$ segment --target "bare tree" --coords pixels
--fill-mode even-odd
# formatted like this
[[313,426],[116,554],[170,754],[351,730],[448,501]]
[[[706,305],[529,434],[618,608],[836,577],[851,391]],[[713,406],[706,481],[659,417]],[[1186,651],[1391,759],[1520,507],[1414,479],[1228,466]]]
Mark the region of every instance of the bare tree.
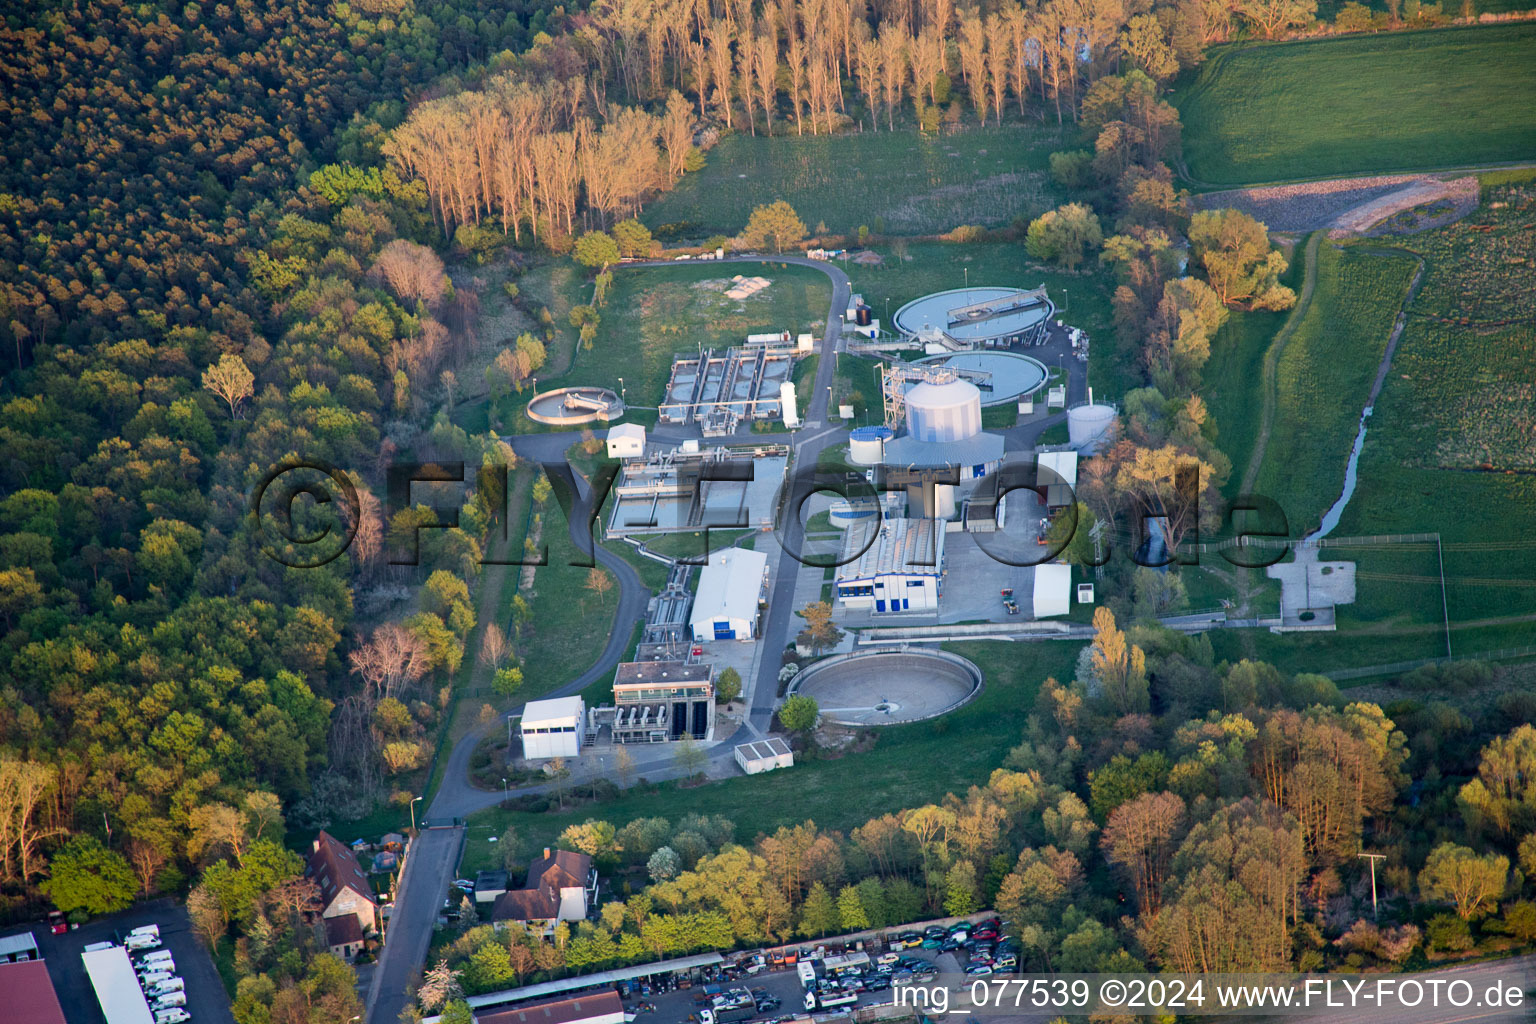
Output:
[[372,269],[399,299],[406,302],[425,301],[431,302],[440,299],[448,282],[442,261],[430,248],[405,239],[395,239],[381,249]]
[[202,387],[228,403],[232,420],[236,417],[239,405],[254,394],[254,376],[241,358],[231,353],[226,353],[214,364],[209,366],[202,376]]

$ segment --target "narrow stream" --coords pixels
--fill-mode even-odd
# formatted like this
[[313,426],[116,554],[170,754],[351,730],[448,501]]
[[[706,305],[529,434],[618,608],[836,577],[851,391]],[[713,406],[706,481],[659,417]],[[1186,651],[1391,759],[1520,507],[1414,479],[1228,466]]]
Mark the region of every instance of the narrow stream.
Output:
[[1302,544],[1313,544],[1327,535],[1336,528],[1356,486],[1358,464],[1367,430],[1367,421],[1373,412],[1373,406],[1367,406],[1361,416],[1358,430],[1347,462],[1342,494],[1323,516],[1319,528],[1302,539]]

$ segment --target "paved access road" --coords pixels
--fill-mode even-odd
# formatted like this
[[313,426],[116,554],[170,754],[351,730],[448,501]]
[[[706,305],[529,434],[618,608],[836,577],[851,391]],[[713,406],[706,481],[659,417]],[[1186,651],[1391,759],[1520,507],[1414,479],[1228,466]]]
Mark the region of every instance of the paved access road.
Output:
[[[405,1005],[405,990],[422,968],[441,901],[456,865],[464,829],[448,824],[500,803],[501,795],[475,789],[468,781],[468,761],[484,733],[483,727],[470,730],[452,749],[438,792],[424,814],[424,822],[442,822],[444,827],[426,828],[413,844],[402,877],[385,945],[375,972],[366,1014],[369,1024],[394,1024]],[[833,265],[796,256],[728,258],[724,263],[792,263],[817,269],[832,279],[833,287],[814,392],[806,407],[804,431],[795,434],[797,456],[812,459],[841,432],[833,428],[813,429],[826,418],[827,398],[851,287],[846,273]],[[618,556],[594,544],[596,561],[615,574],[620,590],[618,610],[605,649],[585,673],[545,696],[568,696],[611,674],[623,655],[636,622],[642,618],[651,595],[632,566]],[[536,461],[562,461],[566,450],[581,437],[579,432],[519,435],[509,439],[518,455]],[[777,658],[764,657],[758,685],[752,696],[752,719],[766,726],[777,691]],[[775,600],[769,618],[776,628],[764,631],[765,651],[779,651],[787,641],[789,601]],[[674,770],[670,756],[635,764],[636,776],[656,780],[668,777]],[[585,516],[576,515],[568,527],[572,542],[582,551],[591,543]],[[775,571],[774,580],[788,579],[792,595],[792,567],[786,554]],[[715,760],[732,756],[728,737],[710,752]],[[679,431],[674,438],[665,430],[652,433],[659,440],[681,440],[698,432]],[[815,446],[802,454],[802,436],[814,439]],[[742,440],[760,440],[753,435],[743,435]],[[526,787],[519,792],[532,792],[541,787]]]
[[365,1012],[368,1021],[395,1024],[407,1003],[407,989],[424,966],[437,916],[457,863],[463,834],[463,827],[424,828],[411,843]]

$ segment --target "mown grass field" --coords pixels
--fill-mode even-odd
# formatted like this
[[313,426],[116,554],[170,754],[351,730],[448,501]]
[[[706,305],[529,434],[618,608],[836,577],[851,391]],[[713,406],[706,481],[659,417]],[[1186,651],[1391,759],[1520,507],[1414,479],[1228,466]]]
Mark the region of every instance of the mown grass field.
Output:
[[833,136],[729,136],[707,154],[707,167],[688,176],[647,208],[641,219],[654,230],[672,224],[667,233],[687,238],[739,233],[753,207],[782,199],[790,203],[813,232],[822,223],[830,233],[854,234],[862,224],[877,234],[923,235],[941,233],[961,225],[1001,226],[1020,216],[1034,216],[1056,204],[1055,190],[1046,173],[1049,152],[1062,148],[1062,134],[1055,127],[1010,125],[1000,128],[971,128],[948,134],[925,136],[912,129]]
[[[777,330],[822,333],[831,298],[830,282],[818,271],[794,265],[705,263],[663,267],[615,267],[614,280],[591,350],[581,347],[567,321],[571,307],[591,300],[591,284],[564,262],[526,275],[524,292],[530,302],[548,310],[557,329],[548,364],[538,376],[539,391],[580,384],[618,388],[621,377],[631,407],[654,407],[661,402],[674,355],[703,347],[721,349],[742,343],[748,334]],[[527,391],[506,397],[499,410],[503,422],[519,433],[540,429],[521,413],[530,396]],[[736,275],[768,277],[771,286],[741,301],[723,295],[725,285]],[[626,418],[644,422],[643,414]]]
[[1040,684],[1049,676],[1065,680],[1071,675],[1080,645],[1061,642],[1030,644],[985,642],[949,645],[945,648],[973,660],[984,672],[985,688],[975,702],[935,720],[881,729],[874,749],[850,758],[803,761],[792,769],[682,788],[677,782],[633,787],[615,801],[539,814],[494,809],[472,817],[462,868],[470,873],[494,863],[497,845],[486,841],[514,824],[527,845],[550,843],[566,826],[595,817],[619,825],[641,816],[679,817],[686,811],[724,815],[737,823],[736,840],[749,843],[758,833],[811,819],[820,826],[847,831],[880,814],[939,800],[947,792],[963,793],[969,785],[983,782],[1018,740]]
[[1217,50],[1175,98],[1185,126],[1184,153],[1192,178],[1219,187],[1296,179],[1529,159],[1536,148],[1536,26],[1528,23],[1334,38]]
[[1311,302],[1277,362],[1277,399],[1274,424],[1254,490],[1277,501],[1285,510],[1294,536],[1312,530],[1341,491],[1348,454],[1374,377],[1417,262],[1406,254],[1378,251],[1362,245],[1341,247],[1325,242],[1320,246],[1316,289]]

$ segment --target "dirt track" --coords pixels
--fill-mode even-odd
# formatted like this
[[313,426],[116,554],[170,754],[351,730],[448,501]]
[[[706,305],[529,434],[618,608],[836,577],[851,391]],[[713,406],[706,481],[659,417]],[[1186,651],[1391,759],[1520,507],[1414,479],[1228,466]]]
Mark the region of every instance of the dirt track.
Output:
[[[1197,209],[1234,208],[1247,212],[1276,232],[1308,232],[1325,228],[1361,234],[1401,211],[1444,200],[1451,206],[1432,222],[1436,225],[1463,215],[1475,207],[1478,200],[1478,179],[1469,175],[1447,181],[1428,175],[1400,174],[1259,187],[1208,193],[1193,197]],[[1429,218],[1414,227],[1415,231],[1431,225]]]

